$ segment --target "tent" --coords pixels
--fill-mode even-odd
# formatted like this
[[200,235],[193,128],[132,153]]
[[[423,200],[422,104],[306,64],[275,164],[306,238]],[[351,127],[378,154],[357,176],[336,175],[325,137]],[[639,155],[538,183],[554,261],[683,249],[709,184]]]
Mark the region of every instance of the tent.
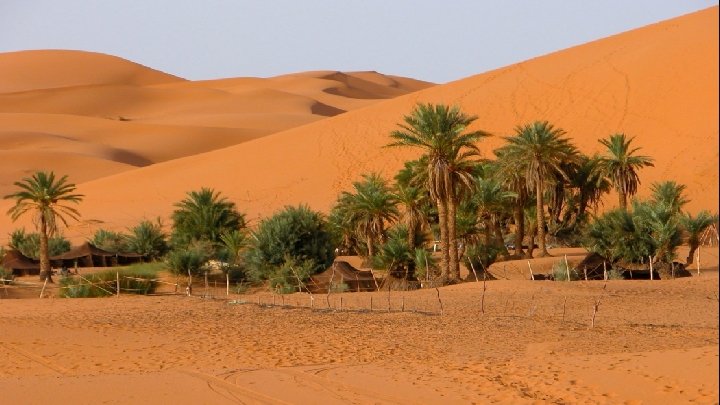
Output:
[[312,276],[308,286],[309,290],[314,293],[325,293],[329,290],[350,292],[375,291],[377,287],[376,281],[371,271],[358,270],[345,261],[335,261],[332,266],[323,272]]
[[120,265],[125,265],[142,261],[142,255],[133,253],[115,253],[103,250],[87,242],[81,245],[74,247],[69,251],[59,255],[51,257],[50,260],[53,267],[87,267],[108,267]]
[[16,276],[35,275],[39,275],[40,271],[40,266],[39,261],[27,257],[18,251],[14,250],[7,250],[2,259],[2,267],[9,271]]

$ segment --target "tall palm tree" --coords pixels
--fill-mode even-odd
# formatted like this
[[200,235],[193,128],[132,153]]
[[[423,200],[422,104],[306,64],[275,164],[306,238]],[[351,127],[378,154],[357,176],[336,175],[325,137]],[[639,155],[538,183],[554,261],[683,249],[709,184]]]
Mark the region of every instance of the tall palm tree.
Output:
[[421,148],[424,152],[423,158],[426,163],[427,178],[425,185],[437,207],[440,225],[441,255],[441,276],[442,282],[459,279],[459,261],[455,228],[455,219],[459,197],[463,189],[468,190],[472,187],[475,162],[472,158],[480,154],[475,143],[490,134],[482,131],[467,132],[468,126],[478,118],[464,114],[457,106],[449,107],[442,104],[434,105],[429,103],[417,105],[410,114],[403,117],[404,123],[399,125],[400,129],[393,131],[390,135],[395,141],[386,146],[408,146]]
[[536,198],[537,226],[539,241],[540,257],[549,255],[546,248],[546,225],[544,211],[544,193],[546,189],[547,182],[551,180],[556,173],[566,176],[562,167],[564,163],[576,160],[577,151],[568,138],[564,137],[565,131],[552,125],[546,121],[536,121],[536,122],[517,127],[515,136],[503,138],[509,143],[499,149],[499,154],[510,161],[525,177],[528,190],[535,189]]
[[524,210],[528,200],[528,186],[524,175],[519,166],[519,162],[508,159],[501,150],[497,149],[493,152],[497,155],[497,160],[493,162],[496,176],[506,189],[514,193],[513,214],[513,221],[515,224],[515,238],[514,242],[515,250],[515,255],[521,258],[525,256],[523,249],[523,242],[525,235],[525,217]]
[[628,138],[622,132],[611,136],[607,139],[600,139],[599,142],[607,148],[605,155],[601,157],[600,166],[605,176],[609,178],[619,197],[619,206],[624,209],[627,209],[628,197],[632,197],[637,191],[640,181],[637,171],[643,167],[654,166],[653,159],[647,156],[635,155],[640,148],[631,148],[630,145],[634,138]]
[[485,223],[486,235],[486,239],[485,243],[488,245],[494,245],[501,249],[504,256],[508,256],[505,248],[502,233],[501,219],[507,216],[507,208],[511,200],[516,197],[515,193],[506,190],[502,187],[501,183],[493,179],[488,179],[476,178],[476,188],[472,198],[477,207],[478,213],[478,217]]
[[219,195],[220,193],[208,188],[201,188],[201,190],[187,193],[187,197],[175,205],[176,209],[172,214],[173,224],[172,242],[175,246],[185,246],[193,241],[207,241],[214,245],[220,245],[220,235],[225,232],[245,228],[245,221],[244,214],[238,212],[234,203]]
[[67,227],[66,216],[75,220],[79,218],[80,214],[75,208],[64,204],[69,203],[77,204],[82,201],[83,195],[75,193],[75,184],[67,183],[67,176],[56,179],[54,172],[47,172],[41,171],[14,183],[20,190],[12,194],[6,195],[4,199],[13,199],[17,202],[7,212],[14,222],[25,213],[32,212],[35,216],[34,220],[39,229],[40,237],[40,279],[52,282],[48,239],[50,235],[54,235],[58,228],[58,220]]
[[377,173],[363,175],[363,180],[353,183],[355,192],[343,192],[339,198],[336,208],[345,223],[354,227],[358,236],[366,241],[368,258],[372,259],[375,254],[375,247],[384,237],[386,223],[393,221],[398,217],[397,201],[384,179]]

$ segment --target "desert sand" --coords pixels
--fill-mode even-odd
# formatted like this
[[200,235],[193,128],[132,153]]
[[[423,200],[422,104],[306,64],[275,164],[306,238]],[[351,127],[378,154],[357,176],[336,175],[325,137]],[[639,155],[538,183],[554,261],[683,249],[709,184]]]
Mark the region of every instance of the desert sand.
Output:
[[[486,283],[472,282],[440,289],[442,316],[436,290],[315,295],[312,309],[308,295],[300,293],[280,297],[264,292],[226,297],[224,288],[213,289],[214,299],[176,295],[90,299],[10,299],[27,293],[28,288],[12,287],[0,293],[2,340],[0,376],[4,401],[11,403],[123,403],[234,404],[358,403],[403,404],[490,403],[513,404],[558,403],[599,404],[653,404],[718,403],[718,248],[703,249],[702,275],[673,280],[564,282],[515,280],[494,280]],[[553,249],[556,258],[570,252],[569,260],[579,260],[577,253]],[[600,298],[594,326],[590,327],[594,303]],[[548,263],[535,262],[538,273]],[[522,263],[504,262],[496,265],[518,266]]]
[[[718,403],[718,248],[703,249],[702,275],[675,280],[625,281],[567,283],[526,280],[526,261],[496,263],[483,300],[483,283],[471,282],[436,290],[384,293],[349,293],[315,297],[315,308],[283,308],[269,304],[284,299],[262,291],[228,297],[219,288],[212,299],[174,295],[96,299],[38,299],[38,281],[30,278],[0,291],[0,381],[3,403],[439,403]],[[193,82],[112,56],[78,51],[28,51],[0,54],[0,193],[13,191],[12,182],[41,169],[68,175],[85,197],[79,208],[83,219],[62,232],[77,244],[101,228],[123,231],[144,219],[168,218],[175,202],[199,187],[214,187],[246,213],[251,226],[284,206],[303,203],[325,212],[359,175],[375,170],[390,178],[417,151],[385,148],[390,133],[417,102],[460,104],[464,111],[479,116],[474,127],[495,134],[479,146],[487,158],[519,124],[541,119],[563,128],[585,154],[601,151],[597,139],[625,131],[656,165],[641,171],[640,198],[647,196],[652,182],[672,179],[687,186],[689,212],[718,209],[718,6],[443,85],[372,72],[304,72],[268,78],[232,78]],[[580,260],[582,252],[552,251],[557,257],[532,260],[537,273],[547,271],[560,254],[568,253],[569,261]],[[12,229],[33,226],[29,218],[14,224],[0,214],[0,244]],[[284,297],[293,306],[310,305],[306,293]],[[594,327],[590,327],[592,306],[602,296]],[[602,209],[614,208],[616,196],[608,195]],[[10,201],[0,201],[0,212],[8,211]]]

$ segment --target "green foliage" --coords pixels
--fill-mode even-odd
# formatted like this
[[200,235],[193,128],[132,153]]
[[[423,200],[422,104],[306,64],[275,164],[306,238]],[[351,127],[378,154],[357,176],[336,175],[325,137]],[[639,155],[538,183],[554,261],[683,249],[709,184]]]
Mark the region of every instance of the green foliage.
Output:
[[14,279],[14,275],[3,267],[0,267],[0,285],[8,285],[12,284]]
[[679,211],[678,196],[667,199],[663,198],[642,202],[634,202],[632,213],[621,208],[605,213],[590,224],[586,230],[585,244],[589,251],[597,253],[608,258],[613,262],[622,261],[633,263],[647,262],[648,257],[652,257],[654,261],[669,264],[674,260],[677,247],[682,243],[682,236],[681,217]]
[[272,290],[282,294],[287,294],[306,290],[305,284],[310,277],[316,273],[317,264],[312,260],[305,260],[299,261],[288,255],[282,265],[274,268],[268,275],[269,283]]
[[612,135],[607,139],[600,139],[599,142],[606,147],[606,154],[600,158],[599,169],[605,177],[609,178],[613,186],[618,193],[620,208],[627,209],[627,198],[633,196],[637,192],[637,188],[640,183],[638,172],[642,167],[654,166],[650,157],[635,154],[641,148],[631,148],[630,144],[634,138],[627,138],[625,134],[620,133]]
[[254,234],[249,249],[245,252],[244,259],[250,278],[257,280],[263,280],[268,279],[274,270],[290,260],[299,263],[313,263],[311,274],[324,270],[334,261],[334,244],[327,223],[321,213],[313,211],[305,205],[296,207],[288,206],[271,217],[263,220]]
[[116,253],[123,253],[128,252],[127,241],[127,236],[121,233],[98,228],[90,242],[91,244],[106,251]]
[[220,193],[208,188],[202,188],[201,190],[189,192],[186,198],[175,205],[176,209],[172,214],[173,226],[171,237],[172,245],[176,247],[186,246],[195,241],[208,241],[214,246],[219,246],[221,242],[221,234],[245,228],[245,216],[237,210],[235,204],[220,196]]
[[437,264],[435,258],[432,257],[431,253],[426,250],[422,248],[416,248],[414,252],[415,272],[416,278],[420,280],[424,280],[428,278],[428,274],[432,275],[436,272],[437,268]]
[[377,255],[373,258],[373,262],[376,267],[387,269],[389,275],[395,278],[410,279],[414,278],[415,256],[408,243],[408,231],[407,226],[401,224],[389,230],[387,240],[381,246]]
[[91,298],[111,296],[117,294],[117,278],[119,275],[121,294],[140,294],[145,295],[154,293],[157,286],[156,278],[157,274],[157,270],[152,266],[133,266],[126,268],[117,270],[110,270],[86,275],[81,278],[77,276],[64,277],[60,279],[60,296],[66,298]]
[[162,230],[162,226],[159,219],[155,224],[147,220],[143,221],[139,224],[129,230],[129,235],[127,235],[126,244],[127,251],[142,254],[147,260],[156,260],[165,255],[169,248],[166,239],[166,235]]
[[[26,233],[24,228],[22,229],[17,229],[10,234],[9,246],[23,254],[25,256],[36,260],[40,258],[40,233]],[[48,241],[49,255],[50,257],[59,255],[68,251],[71,249],[71,245],[69,241],[61,235],[57,235],[49,238]]]
[[474,267],[476,272],[480,274],[486,270],[496,259],[502,248],[498,246],[485,244],[477,242],[469,245],[466,247],[465,254],[463,258],[464,262],[468,269],[472,269]]
[[585,247],[591,252],[597,253],[613,262],[621,260],[632,263],[640,263],[647,260],[648,256],[652,255],[655,250],[655,243],[650,235],[641,224],[640,219],[624,209],[620,208],[608,212],[597,218],[587,226],[585,240]]
[[189,273],[193,275],[197,275],[202,273],[203,267],[210,257],[208,246],[207,244],[197,243],[184,248],[177,248],[170,251],[166,257],[166,263],[172,273],[176,275],[186,275]]
[[363,175],[362,181],[353,182],[354,192],[343,192],[339,198],[334,209],[339,228],[354,230],[355,236],[366,243],[368,256],[373,256],[376,244],[384,237],[386,224],[395,220],[399,213],[396,206],[397,200],[384,179],[376,173]]
[[553,264],[552,271],[553,281],[568,281],[568,274],[569,272],[570,279],[569,281],[576,281],[581,279],[581,277],[576,270],[572,268],[568,268],[568,264],[566,260],[560,260]]

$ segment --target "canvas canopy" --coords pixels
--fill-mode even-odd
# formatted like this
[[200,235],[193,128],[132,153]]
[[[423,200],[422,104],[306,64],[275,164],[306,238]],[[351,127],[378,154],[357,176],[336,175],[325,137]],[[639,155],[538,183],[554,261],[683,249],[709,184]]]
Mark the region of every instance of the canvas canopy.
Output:
[[371,272],[369,271],[358,270],[345,261],[335,261],[327,270],[312,277],[308,286],[312,293],[326,293],[329,289],[333,290],[350,292],[375,291],[377,287],[376,281]]

